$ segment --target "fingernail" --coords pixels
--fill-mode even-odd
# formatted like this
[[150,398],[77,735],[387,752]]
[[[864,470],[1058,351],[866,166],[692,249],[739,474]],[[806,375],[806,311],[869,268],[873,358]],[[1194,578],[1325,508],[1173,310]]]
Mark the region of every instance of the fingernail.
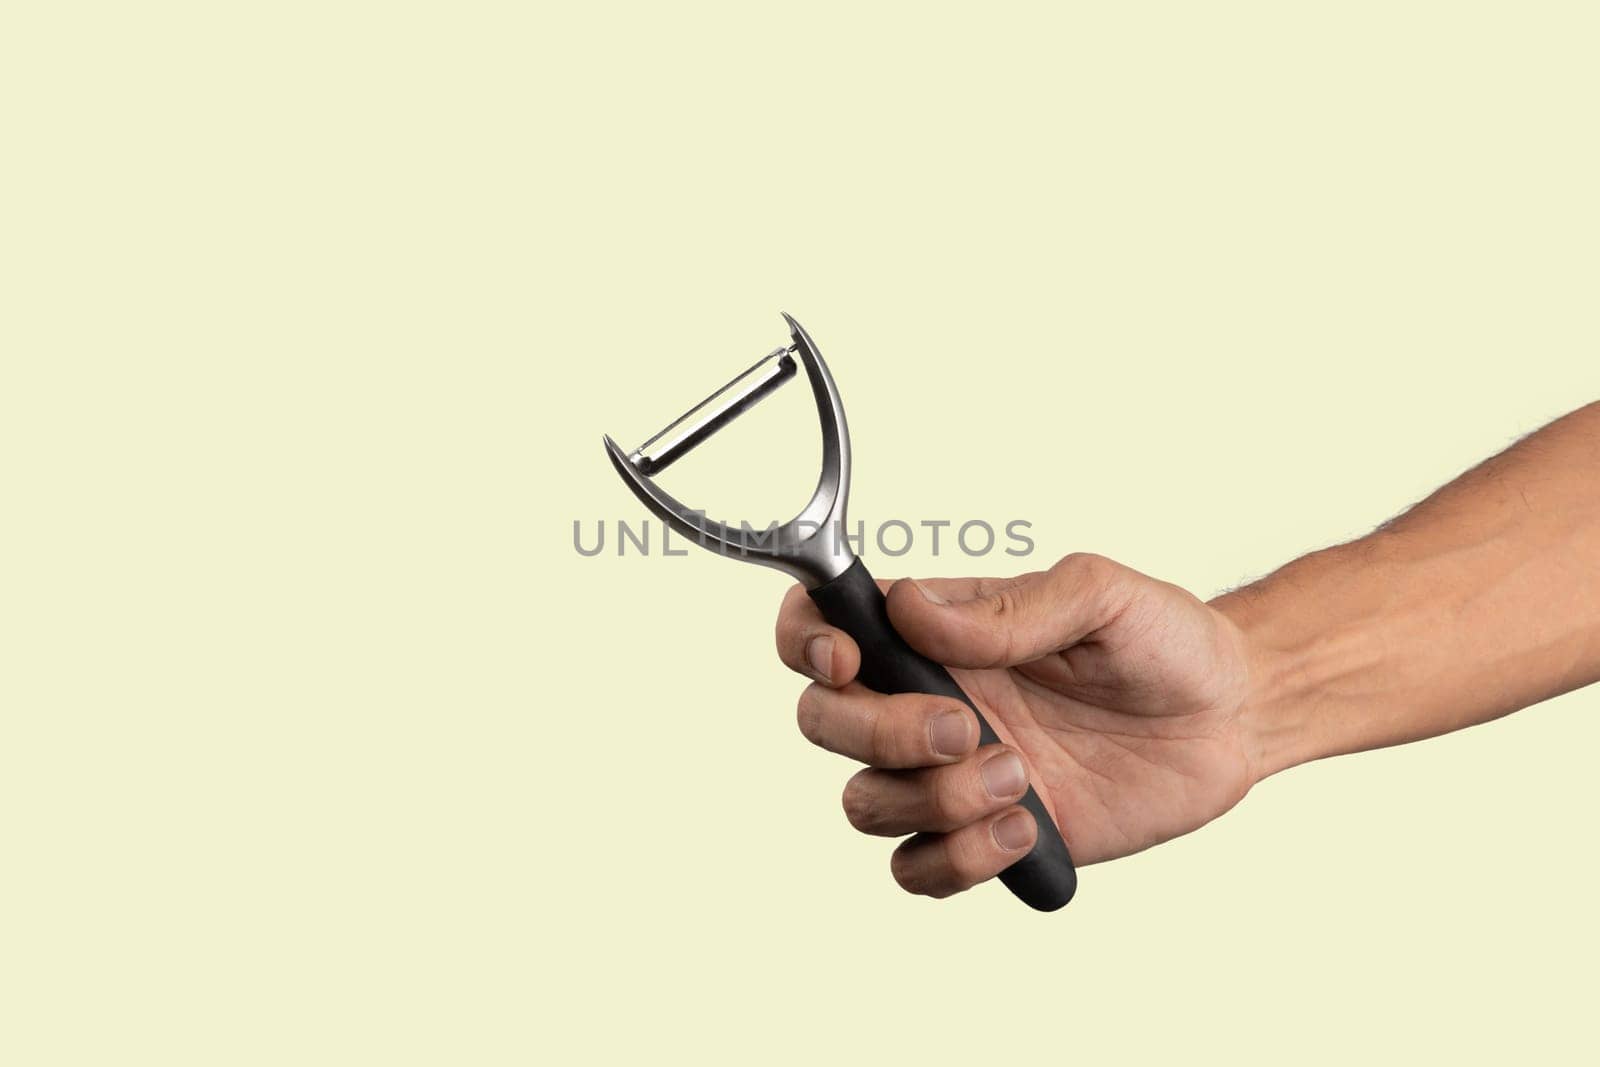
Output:
[[816,675],[823,681],[830,680],[833,648],[833,639],[829,636],[821,635],[811,639],[806,646],[807,659]]
[[913,583],[922,595],[927,601],[936,605],[945,605],[949,602],[944,598],[923,584],[913,579]]
[[981,766],[981,775],[985,788],[991,796],[997,799],[1012,797],[1022,793],[1026,786],[1026,777],[1023,765],[1019,757],[1013,753],[1007,752],[991,758]]
[[996,842],[1003,850],[1012,851],[1026,847],[1032,839],[1031,817],[1023,811],[1014,811],[992,825],[992,834]]
[[929,726],[930,737],[933,749],[938,754],[948,756],[958,756],[965,752],[970,734],[968,718],[964,713],[952,709],[942,712],[932,719]]

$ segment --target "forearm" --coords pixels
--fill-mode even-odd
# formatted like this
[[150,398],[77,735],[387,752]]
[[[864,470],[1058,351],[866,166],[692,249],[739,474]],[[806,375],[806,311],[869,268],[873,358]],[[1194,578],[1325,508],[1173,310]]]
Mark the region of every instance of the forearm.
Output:
[[1237,626],[1247,646],[1252,692],[1244,711],[1258,777],[1322,756],[1402,743],[1482,722],[1600,679],[1600,404],[1593,404],[1559,420],[1451,483],[1401,517],[1363,539],[1299,559],[1257,583],[1218,598],[1212,604]]

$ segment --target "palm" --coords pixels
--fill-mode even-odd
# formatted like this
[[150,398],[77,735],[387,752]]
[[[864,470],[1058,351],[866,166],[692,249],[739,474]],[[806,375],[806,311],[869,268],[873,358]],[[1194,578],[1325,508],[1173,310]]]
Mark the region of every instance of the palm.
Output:
[[1054,815],[1079,863],[1092,863],[1132,853],[1197,828],[1236,804],[1253,780],[1236,721],[1245,685],[1244,661],[1228,623],[1182,589],[1152,581],[1116,620],[1084,642],[1013,668],[954,672],[1002,738],[1022,751],[1030,766],[1030,778]]

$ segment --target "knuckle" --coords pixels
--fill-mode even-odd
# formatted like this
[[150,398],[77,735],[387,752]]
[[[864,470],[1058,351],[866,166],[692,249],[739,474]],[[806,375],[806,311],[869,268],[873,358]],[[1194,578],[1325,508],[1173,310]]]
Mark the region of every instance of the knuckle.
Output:
[[947,834],[938,840],[939,870],[938,877],[931,879],[926,891],[927,895],[940,899],[946,898],[968,887],[970,883],[965,880],[961,872],[959,849],[956,844],[957,835]]
[[1062,593],[1073,596],[1103,620],[1124,610],[1138,589],[1138,573],[1107,557],[1091,553],[1074,553],[1060,560],[1057,576]]
[[976,848],[968,847],[966,841],[957,841],[956,835],[950,835],[945,838],[946,863],[951,872],[954,883],[953,891],[969,888],[986,878],[987,870],[983,858]]
[[1011,588],[1003,588],[988,595],[986,603],[992,615],[998,618],[1003,618],[1016,615],[1019,607],[1019,603],[1016,591]]
[[927,804],[929,813],[937,828],[950,829],[965,823],[968,806],[960,795],[956,783],[945,776],[935,776],[929,785]]
[[1099,554],[1091,552],[1076,551],[1063,556],[1056,565],[1060,569],[1068,570],[1081,569],[1091,569],[1101,566],[1110,562],[1107,558]]
[[985,648],[984,665],[998,666],[1015,661],[1018,634],[1025,625],[1027,616],[1023,586],[1006,586],[987,594],[981,601],[988,610],[989,618],[987,625],[982,625],[976,642]]
[[1077,584],[1101,585],[1111,580],[1121,566],[1108,558],[1099,554],[1084,552],[1076,552],[1063,557],[1058,563],[1055,568],[1061,576]]
[[882,709],[875,706],[863,710],[868,739],[869,761],[874,762],[892,762],[897,755],[896,721],[894,716],[883,713]]

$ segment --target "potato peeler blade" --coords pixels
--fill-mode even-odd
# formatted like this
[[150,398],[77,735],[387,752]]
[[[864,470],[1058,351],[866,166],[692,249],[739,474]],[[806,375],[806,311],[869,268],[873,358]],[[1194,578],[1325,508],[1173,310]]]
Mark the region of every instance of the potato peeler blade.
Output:
[[[812,589],[843,573],[856,560],[843,533],[849,485],[850,455],[848,428],[836,386],[813,341],[796,320],[784,314],[791,333],[791,344],[773,351],[632,452],[627,454],[607,435],[604,440],[607,453],[619,474],[645,506],[677,533],[723,555],[786,571]],[[685,506],[654,481],[653,476],[794,376],[798,366],[804,368],[817,404],[823,445],[821,473],[809,503],[789,522],[759,530],[742,523],[739,528],[709,519],[704,511]]]

